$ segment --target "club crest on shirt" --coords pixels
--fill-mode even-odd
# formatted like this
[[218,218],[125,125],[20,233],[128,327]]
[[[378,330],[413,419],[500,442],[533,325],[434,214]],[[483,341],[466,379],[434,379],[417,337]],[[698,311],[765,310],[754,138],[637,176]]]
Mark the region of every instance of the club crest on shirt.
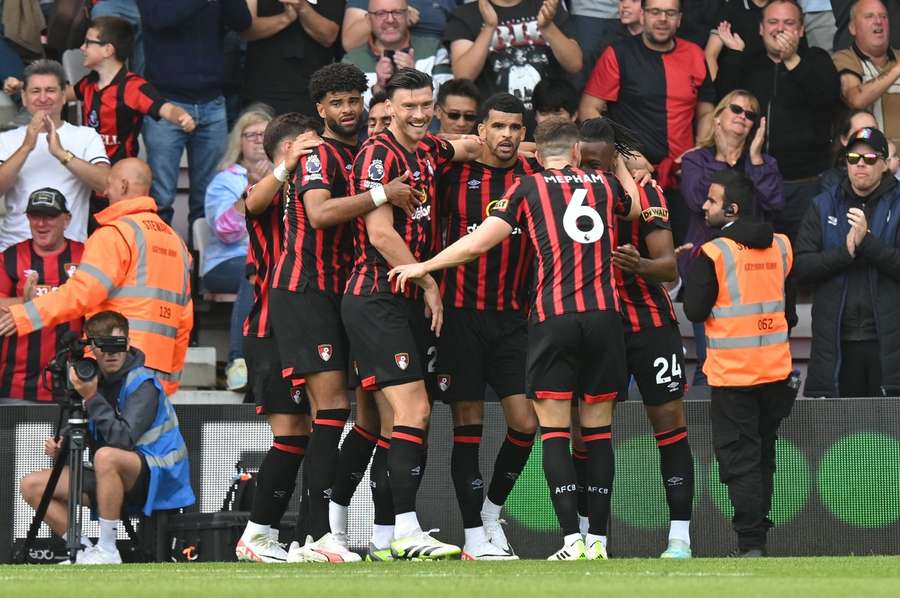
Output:
[[64,270],[69,278],[73,277],[77,269],[78,265],[74,263],[64,263]]
[[450,385],[451,381],[451,376],[447,374],[442,374],[437,376],[437,381],[439,389],[443,392],[447,391]]
[[396,365],[402,370],[406,370],[409,366],[409,354],[404,352],[405,353],[398,353],[394,355]]
[[320,344],[317,348],[318,353],[321,359],[326,362],[330,360],[333,355],[333,348],[331,344]]
[[96,110],[91,110],[89,115],[87,125],[95,129],[99,127],[99,118]]
[[368,168],[367,174],[368,178],[372,181],[379,181],[383,178],[385,173],[383,164],[382,160],[378,159],[374,159],[370,164]]
[[296,388],[291,391],[291,398],[294,403],[298,405],[302,402],[302,392],[301,388]]

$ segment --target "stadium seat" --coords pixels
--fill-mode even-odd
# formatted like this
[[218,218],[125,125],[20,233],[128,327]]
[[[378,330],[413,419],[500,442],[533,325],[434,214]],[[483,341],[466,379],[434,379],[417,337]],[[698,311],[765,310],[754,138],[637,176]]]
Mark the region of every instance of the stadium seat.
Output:
[[[192,235],[194,247],[198,254],[198,259],[195,263],[195,267],[197,272],[203,271],[203,264],[205,249],[209,242],[212,232],[205,218],[199,218],[193,223],[192,230]],[[211,293],[201,289],[200,278],[198,275],[196,287],[198,291],[197,295],[205,301],[219,303],[233,303],[236,299],[236,294],[232,293]]]

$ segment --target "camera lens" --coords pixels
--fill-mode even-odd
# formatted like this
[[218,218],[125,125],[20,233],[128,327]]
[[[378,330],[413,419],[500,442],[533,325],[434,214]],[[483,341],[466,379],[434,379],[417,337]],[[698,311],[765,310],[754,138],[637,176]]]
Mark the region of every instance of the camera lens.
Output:
[[99,373],[99,369],[96,361],[92,359],[79,359],[73,365],[76,376],[81,380],[85,382],[89,381],[97,377]]

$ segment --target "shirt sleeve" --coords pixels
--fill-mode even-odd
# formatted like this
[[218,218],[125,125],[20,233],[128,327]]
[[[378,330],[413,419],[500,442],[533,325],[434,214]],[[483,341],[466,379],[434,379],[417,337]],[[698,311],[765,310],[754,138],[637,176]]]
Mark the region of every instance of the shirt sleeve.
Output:
[[85,128],[89,130],[85,133],[86,137],[86,142],[82,149],[82,155],[76,156],[92,164],[109,164],[110,162],[105,147],[99,134],[93,129]]
[[450,162],[452,162],[455,155],[455,150],[452,144],[445,139],[429,133],[425,137],[424,142],[429,152],[434,157],[436,164],[436,170],[440,171]]
[[478,15],[478,22],[473,26],[471,14],[471,10],[466,4],[457,8],[447,19],[443,40],[448,44],[460,39],[472,41],[476,39],[481,23],[480,12]]
[[715,104],[717,100],[716,89],[709,72],[709,70],[702,52],[698,54],[698,61],[697,69],[699,73],[702,73],[702,82],[698,90],[698,101]]
[[89,84],[87,75],[73,85],[73,91],[78,101],[84,101],[84,92],[85,86]]
[[142,78],[138,77],[126,79],[123,97],[125,105],[133,110],[142,114],[151,116],[155,120],[160,120],[160,108],[165,104],[165,100],[153,85]]
[[530,180],[525,178],[519,177],[507,191],[502,198],[494,203],[491,208],[490,216],[495,216],[500,218],[513,228],[520,227],[524,228],[524,208],[529,188],[533,186]]
[[583,93],[593,96],[609,102],[614,102],[618,100],[620,88],[620,73],[618,61],[614,46],[609,46],[604,50],[592,71]]
[[401,174],[395,160],[385,146],[379,143],[372,143],[363,149],[355,159],[351,179],[351,183],[354,193],[362,193],[370,189],[382,186],[392,179]]
[[641,211],[639,223],[640,233],[644,236],[658,229],[671,230],[669,214],[666,201],[662,191],[656,184],[649,184],[639,188],[640,202]]
[[330,189],[336,176],[335,170],[341,167],[339,161],[334,158],[324,144],[317,147],[314,152],[301,158],[297,168],[295,185],[296,193],[300,196],[307,191],[315,189]]

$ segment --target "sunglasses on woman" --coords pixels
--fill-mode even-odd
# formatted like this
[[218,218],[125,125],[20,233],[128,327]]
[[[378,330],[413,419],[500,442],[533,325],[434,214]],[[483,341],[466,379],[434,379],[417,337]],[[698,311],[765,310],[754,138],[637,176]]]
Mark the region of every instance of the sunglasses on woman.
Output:
[[857,165],[861,159],[867,165],[875,165],[877,161],[881,158],[881,155],[877,153],[871,153],[861,154],[854,152],[847,152],[846,159],[849,165]]
[[728,107],[733,114],[738,115],[744,115],[748,120],[755,123],[759,115],[755,112],[744,108],[736,104],[730,104]]

